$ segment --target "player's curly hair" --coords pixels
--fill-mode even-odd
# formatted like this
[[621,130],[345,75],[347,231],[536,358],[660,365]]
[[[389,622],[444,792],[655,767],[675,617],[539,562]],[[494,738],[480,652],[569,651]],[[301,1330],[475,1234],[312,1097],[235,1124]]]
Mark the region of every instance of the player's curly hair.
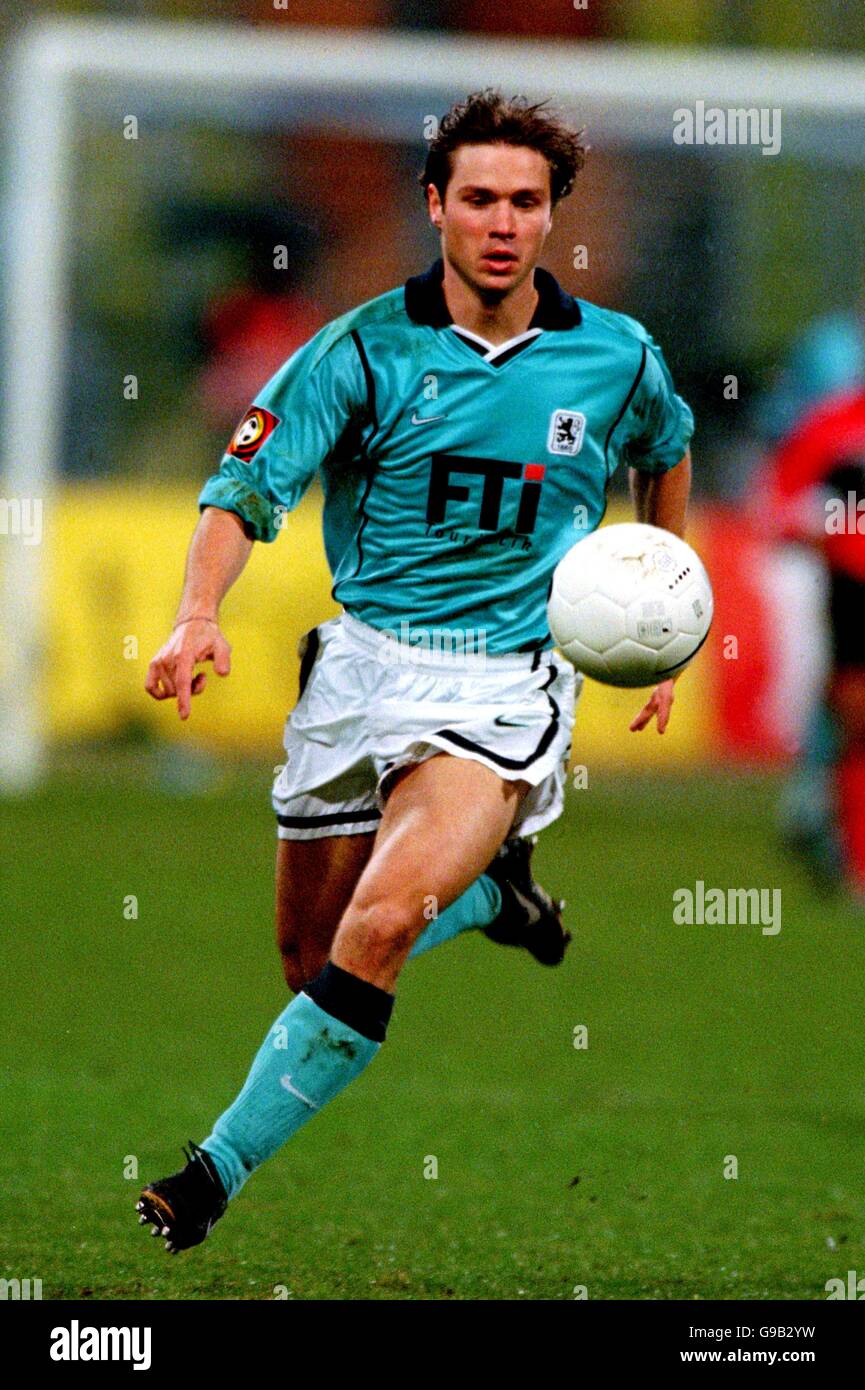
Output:
[[442,201],[452,172],[451,154],[461,145],[499,142],[536,149],[547,159],[551,174],[551,192],[553,207],[571,193],[576,175],[584,166],[588,147],[581,142],[584,131],[572,128],[544,102],[531,104],[521,95],[506,100],[499,89],[486,88],[455,104],[441,120],[437,134],[431,142],[419,181],[425,192],[430,183],[436,186]]

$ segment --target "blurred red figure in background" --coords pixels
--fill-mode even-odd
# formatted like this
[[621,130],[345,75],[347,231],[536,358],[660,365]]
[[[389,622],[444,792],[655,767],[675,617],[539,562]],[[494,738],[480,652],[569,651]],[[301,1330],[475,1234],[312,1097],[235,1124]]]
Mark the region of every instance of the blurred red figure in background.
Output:
[[829,624],[832,642],[832,666],[828,694],[840,741],[836,778],[838,814],[847,867],[854,887],[865,895],[865,391],[859,390],[830,398],[808,413],[779,445],[769,464],[760,501],[766,524],[777,539],[797,541],[816,548],[824,558],[829,576]]
[[280,292],[250,284],[235,290],[208,307],[202,327],[209,355],[197,383],[210,424],[224,432],[230,431],[264,381],[268,380],[288,358],[323,326],[327,316],[322,306],[299,290]]

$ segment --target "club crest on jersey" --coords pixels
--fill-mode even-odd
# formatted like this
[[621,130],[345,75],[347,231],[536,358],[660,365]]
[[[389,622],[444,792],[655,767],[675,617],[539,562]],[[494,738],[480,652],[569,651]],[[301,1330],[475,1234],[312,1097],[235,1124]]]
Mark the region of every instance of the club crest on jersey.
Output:
[[581,412],[565,409],[558,409],[553,412],[551,416],[547,442],[547,450],[553,454],[573,456],[579,453],[582,446],[585,431],[586,417]]
[[278,418],[261,406],[251,408],[243,417],[236,429],[227,450],[228,454],[238,457],[242,462],[249,462],[280,422]]

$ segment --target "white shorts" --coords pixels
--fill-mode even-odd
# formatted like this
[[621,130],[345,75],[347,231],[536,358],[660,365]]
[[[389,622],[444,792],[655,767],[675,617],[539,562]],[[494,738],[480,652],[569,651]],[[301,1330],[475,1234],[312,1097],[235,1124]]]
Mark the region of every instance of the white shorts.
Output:
[[583,679],[556,652],[496,655],[417,651],[344,613],[312,630],[301,644],[301,695],[284,728],[285,764],[276,777],[272,797],[280,838],[300,840],[376,831],[394,772],[443,752],[482,763],[506,780],[523,780],[531,786],[519,805],[513,830],[528,836],[554,821],[562,812],[577,690]]

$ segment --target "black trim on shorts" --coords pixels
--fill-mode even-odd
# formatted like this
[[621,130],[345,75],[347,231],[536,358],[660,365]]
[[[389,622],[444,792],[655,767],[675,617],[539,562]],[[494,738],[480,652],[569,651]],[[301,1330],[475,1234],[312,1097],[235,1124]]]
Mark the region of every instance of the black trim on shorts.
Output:
[[547,693],[547,698],[551,708],[551,722],[541,737],[534,751],[526,758],[521,760],[506,757],[490,750],[463,735],[448,729],[436,731],[437,736],[448,739],[452,743],[469,751],[479,753],[504,769],[513,770],[523,770],[543,755],[554,738],[559,725],[560,711],[556,702],[549,693],[548,688],[558,676],[558,668],[551,662],[550,674],[541,689]]
[[285,828],[306,828],[363,822],[381,819],[381,812],[375,808],[367,810],[327,813],[322,815],[292,816],[277,814],[277,823]]
[[306,645],[300,666],[299,675],[299,688],[298,699],[303,695],[320,647],[320,640],[317,626],[306,633]]

